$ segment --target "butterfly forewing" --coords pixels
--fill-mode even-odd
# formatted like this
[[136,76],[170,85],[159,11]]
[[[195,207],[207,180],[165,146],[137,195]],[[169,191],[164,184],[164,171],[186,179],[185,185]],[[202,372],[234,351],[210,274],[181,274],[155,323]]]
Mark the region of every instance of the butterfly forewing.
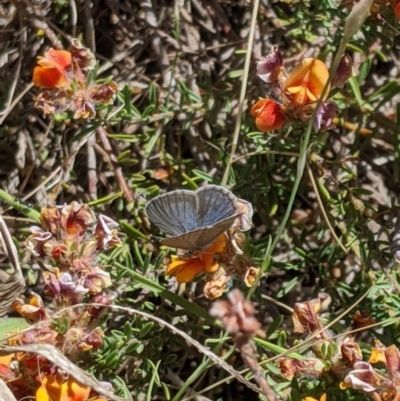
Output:
[[221,221],[210,227],[205,227],[198,229],[192,231],[181,235],[161,240],[161,244],[174,248],[179,248],[181,249],[194,251],[202,249],[212,244],[213,241],[220,235],[231,227],[238,215],[233,215],[228,218]]
[[159,228],[167,234],[174,236],[183,234],[198,228],[196,202],[196,194],[193,192],[182,190],[180,191],[176,191],[158,196],[150,201],[146,206],[146,213],[150,220]]
[[211,185],[196,190],[199,199],[198,216],[199,223],[201,227],[210,226],[233,215],[236,211],[237,202],[236,201],[237,198],[232,194],[232,192],[222,187]]

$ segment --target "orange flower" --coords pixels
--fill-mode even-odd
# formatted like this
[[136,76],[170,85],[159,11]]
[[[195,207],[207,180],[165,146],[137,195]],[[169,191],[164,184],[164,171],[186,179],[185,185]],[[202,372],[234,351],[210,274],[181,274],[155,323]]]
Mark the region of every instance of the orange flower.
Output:
[[67,380],[63,381],[54,375],[46,375],[42,380],[41,385],[36,392],[36,401],[87,401],[89,397],[91,389],[88,387],[78,382],[71,376]]
[[213,273],[217,271],[219,267],[219,263],[214,260],[215,254],[222,252],[227,246],[226,234],[221,234],[213,243],[213,244],[204,250],[195,254],[194,257],[188,258],[177,256],[171,256],[172,261],[167,268],[167,274],[171,276],[175,276],[179,283],[186,283],[192,280],[197,275],[204,271],[208,273]]
[[36,87],[51,89],[56,88],[61,88],[69,85],[70,80],[68,76],[68,72],[72,67],[72,60],[70,52],[61,50],[50,49],[42,59],[41,57],[38,61],[39,66],[35,67],[33,74],[33,82]]
[[[298,108],[310,103],[317,102],[321,95],[324,87],[328,80],[329,72],[326,66],[322,61],[312,58],[306,58],[291,70],[283,86],[283,91],[290,96],[289,98],[294,108]],[[323,99],[326,100],[330,90],[329,86]]]
[[285,124],[286,118],[281,112],[281,108],[276,102],[271,99],[263,99],[258,101],[252,106],[251,113],[255,119],[255,123],[258,129],[263,132],[266,132],[279,129]]

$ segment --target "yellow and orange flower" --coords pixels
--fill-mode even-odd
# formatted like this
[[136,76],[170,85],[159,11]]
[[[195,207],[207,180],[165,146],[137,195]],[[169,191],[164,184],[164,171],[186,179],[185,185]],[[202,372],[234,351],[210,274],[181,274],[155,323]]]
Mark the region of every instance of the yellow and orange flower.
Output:
[[[296,120],[304,122],[309,120],[318,101],[323,100],[317,112],[317,118],[314,122],[314,128],[316,132],[321,129],[329,129],[338,109],[334,102],[325,102],[329,94],[330,87],[327,83],[329,79],[329,70],[323,62],[314,58],[305,58],[287,74],[283,66],[283,60],[278,50],[275,46],[271,53],[257,64],[258,77],[269,84],[270,98],[262,99],[256,102],[250,111],[255,120],[255,124],[260,131],[267,132],[282,128],[286,122]],[[337,87],[343,87],[344,83],[352,74],[352,63],[350,57],[346,55],[343,59],[337,73],[334,78]],[[322,97],[325,86],[327,87]]]
[[[320,60],[312,58],[306,58],[293,68],[286,79],[283,88],[284,93],[288,96],[290,102],[295,109],[304,106],[308,104],[317,102],[321,96],[329,77],[329,72],[325,64]],[[322,100],[325,101],[329,93],[329,87],[328,87]]]
[[72,57],[70,52],[61,50],[50,49],[44,56],[38,60],[38,66],[34,68],[33,77],[33,82],[35,86],[42,88],[49,89],[67,87],[70,82],[69,73],[72,67]]
[[219,267],[219,262],[216,260],[215,255],[224,251],[227,246],[227,239],[226,234],[221,234],[213,243],[213,244],[204,250],[196,253],[193,257],[189,258],[182,256],[171,256],[172,261],[167,268],[167,274],[171,276],[175,276],[179,283],[186,283],[190,281],[199,274],[204,271],[207,273],[213,273],[217,271]]
[[252,106],[251,113],[255,119],[255,123],[257,127],[260,131],[265,132],[276,130],[282,128],[285,123],[287,119],[282,113],[280,105],[271,99],[262,99]]

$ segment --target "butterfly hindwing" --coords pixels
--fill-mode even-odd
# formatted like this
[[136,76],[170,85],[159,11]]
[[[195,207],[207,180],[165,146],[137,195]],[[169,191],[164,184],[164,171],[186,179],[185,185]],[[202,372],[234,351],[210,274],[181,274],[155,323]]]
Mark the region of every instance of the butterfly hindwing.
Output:
[[230,228],[235,220],[238,216],[236,214],[225,219],[210,227],[197,229],[187,233],[177,236],[163,239],[160,241],[162,245],[165,245],[174,248],[178,248],[186,250],[197,250],[202,249],[212,244],[215,239]]

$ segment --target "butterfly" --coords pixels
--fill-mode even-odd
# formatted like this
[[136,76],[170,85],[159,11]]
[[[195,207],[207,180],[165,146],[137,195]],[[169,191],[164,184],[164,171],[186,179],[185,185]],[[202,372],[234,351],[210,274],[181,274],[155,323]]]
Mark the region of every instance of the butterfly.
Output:
[[179,190],[160,195],[149,201],[146,206],[146,213],[151,222],[171,237],[160,240],[161,244],[171,247],[192,251],[203,249],[209,245],[220,235],[231,227],[236,219],[241,213],[237,212],[238,204],[238,200],[234,194],[229,190],[223,187],[215,185],[208,185],[195,191]]

